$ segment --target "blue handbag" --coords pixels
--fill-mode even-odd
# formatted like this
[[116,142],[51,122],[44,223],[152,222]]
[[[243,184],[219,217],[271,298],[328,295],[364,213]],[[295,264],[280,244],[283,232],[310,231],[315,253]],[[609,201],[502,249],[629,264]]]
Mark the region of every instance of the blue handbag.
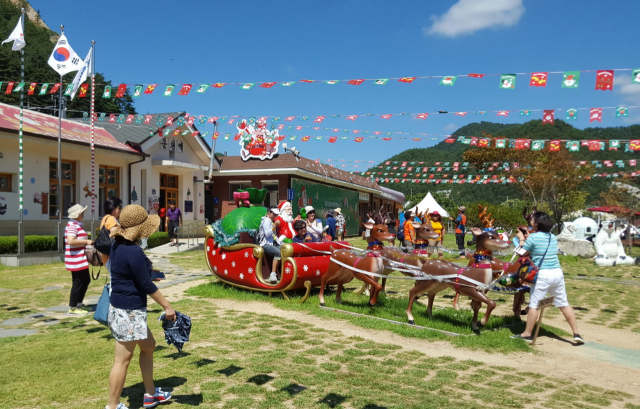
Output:
[[100,323],[104,325],[108,325],[108,315],[110,304],[110,299],[111,285],[112,284],[108,283],[104,286],[102,294],[96,306],[96,309],[93,318]]

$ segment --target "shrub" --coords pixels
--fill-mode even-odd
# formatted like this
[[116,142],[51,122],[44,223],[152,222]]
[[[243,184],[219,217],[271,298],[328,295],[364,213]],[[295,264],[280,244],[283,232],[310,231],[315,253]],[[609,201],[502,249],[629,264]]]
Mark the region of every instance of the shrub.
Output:
[[156,232],[149,237],[148,240],[147,245],[148,243],[148,248],[151,248],[159,246],[168,243],[169,241],[168,233],[166,232]]
[[[56,236],[44,236],[30,235],[25,237],[25,252],[28,253],[32,252],[53,251],[57,250],[57,240]],[[0,254],[15,254],[18,250],[18,240],[17,236],[2,236],[0,239]]]

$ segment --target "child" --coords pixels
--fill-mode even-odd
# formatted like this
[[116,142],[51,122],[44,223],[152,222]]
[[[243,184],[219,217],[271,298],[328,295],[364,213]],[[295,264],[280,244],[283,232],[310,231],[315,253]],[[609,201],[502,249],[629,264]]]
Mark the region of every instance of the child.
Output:
[[293,242],[296,243],[312,242],[313,240],[312,236],[306,232],[306,225],[305,221],[301,220],[297,220],[294,224],[294,230],[296,231],[297,235],[293,238]]

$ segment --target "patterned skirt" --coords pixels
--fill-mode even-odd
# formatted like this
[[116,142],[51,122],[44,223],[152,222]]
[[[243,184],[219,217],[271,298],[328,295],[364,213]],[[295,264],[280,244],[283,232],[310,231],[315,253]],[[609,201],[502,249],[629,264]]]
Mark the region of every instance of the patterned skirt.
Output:
[[147,333],[148,329],[147,324],[147,308],[130,310],[117,308],[110,305],[108,315],[108,325],[114,338],[118,341],[125,342],[143,340],[147,338]]

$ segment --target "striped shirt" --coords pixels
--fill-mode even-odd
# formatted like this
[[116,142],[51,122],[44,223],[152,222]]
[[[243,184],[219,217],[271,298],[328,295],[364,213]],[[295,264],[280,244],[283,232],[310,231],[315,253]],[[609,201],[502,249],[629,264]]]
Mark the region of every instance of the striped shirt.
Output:
[[89,265],[86,258],[85,251],[86,246],[72,247],[67,243],[66,236],[72,236],[79,240],[88,240],[88,235],[84,230],[82,224],[71,218],[65,228],[65,266],[68,271],[77,271],[87,269]]
[[[530,234],[523,245],[523,248],[530,253],[530,256],[536,265],[541,269],[552,269],[561,268],[558,257],[558,245],[556,237],[553,234],[541,232],[536,232],[531,234]],[[542,265],[539,264],[546,251]]]

